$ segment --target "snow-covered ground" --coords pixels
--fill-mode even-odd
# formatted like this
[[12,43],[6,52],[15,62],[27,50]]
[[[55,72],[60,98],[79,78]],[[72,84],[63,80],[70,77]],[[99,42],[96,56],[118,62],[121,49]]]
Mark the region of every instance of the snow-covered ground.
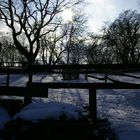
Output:
[[5,125],[6,121],[7,122],[11,119],[9,115],[7,110],[6,110],[2,107],[0,107],[0,130],[4,129]]
[[[98,90],[97,93],[97,103],[98,116],[103,118],[107,118],[111,121],[112,127],[115,131],[118,137],[118,140],[140,140],[140,90],[136,90],[132,89],[133,90],[121,89],[111,89],[107,90]],[[76,105],[80,107],[81,105],[88,104],[88,90],[74,89],[49,89],[49,95],[48,99],[41,99],[38,101],[44,101],[48,102],[48,100],[51,101],[56,101],[68,103]],[[33,80],[36,82],[62,82],[62,78],[58,75],[52,75],[38,74],[34,76]],[[28,79],[26,75],[14,75],[10,76],[10,86],[26,86],[26,81],[27,83]],[[116,80],[132,83],[139,83],[140,85],[140,79],[133,78],[131,77],[110,75],[110,77]],[[100,81],[96,79],[90,78],[88,78],[88,81],[85,80],[83,75],[82,74],[79,82],[103,82],[105,81]],[[1,76],[0,77],[0,82],[4,81],[5,75]],[[130,73],[130,75],[140,76],[140,73]],[[74,80],[70,82],[78,82]],[[36,98],[33,100],[36,101]]]
[[39,122],[45,120],[61,120],[63,118],[65,120],[77,120],[82,119],[82,116],[80,114],[81,108],[71,104],[59,102],[53,101],[53,102],[51,101],[46,103],[42,102],[35,102],[30,104],[26,106],[18,113],[12,118],[16,120],[19,119],[20,119],[28,121],[32,121],[34,123]]

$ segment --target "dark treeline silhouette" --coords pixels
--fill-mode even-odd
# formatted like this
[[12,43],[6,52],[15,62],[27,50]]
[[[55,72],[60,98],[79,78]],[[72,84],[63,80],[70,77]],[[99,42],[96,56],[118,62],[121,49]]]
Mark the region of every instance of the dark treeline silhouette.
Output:
[[112,52],[112,53],[114,56],[114,61],[118,63],[132,64],[136,64],[140,62],[140,14],[135,11],[129,10],[125,10],[127,11],[122,12],[119,16],[114,22],[109,25],[109,27],[104,29],[105,34],[104,35],[104,39],[108,47]]
[[[34,1],[26,1],[20,0],[17,4],[16,0],[2,0],[0,4],[0,20],[4,22],[10,29],[10,32],[7,34],[1,32],[0,39],[0,60],[1,66],[5,62],[22,62],[23,66],[26,62],[29,66],[35,64],[47,64],[51,65],[62,64],[123,64],[136,64],[140,63],[140,15],[137,11],[129,10],[124,11],[111,23],[107,23],[102,29],[100,34],[95,34],[87,31],[87,19],[84,13],[79,12],[82,6],[83,0],[75,0],[71,2],[68,2],[64,0],[54,0],[53,3],[49,1],[38,0]],[[71,8],[74,14],[72,20],[72,21],[65,22],[61,15],[62,10],[67,8]],[[14,63],[5,63],[7,65],[14,66]],[[20,4],[21,9],[18,8]]]

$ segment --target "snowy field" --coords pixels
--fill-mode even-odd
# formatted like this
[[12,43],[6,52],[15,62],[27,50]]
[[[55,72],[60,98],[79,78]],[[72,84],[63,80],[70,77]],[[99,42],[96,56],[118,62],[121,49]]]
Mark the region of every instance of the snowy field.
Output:
[[[98,90],[97,93],[97,104],[98,116],[104,118],[108,118],[112,125],[112,127],[116,133],[117,134],[118,140],[140,140],[140,90],[136,90],[132,89],[133,90],[121,89],[111,89],[107,90]],[[49,89],[49,95],[48,99],[38,99],[40,100],[34,99],[34,101],[38,101],[38,102],[42,101],[47,102],[48,100],[51,101],[58,101],[62,102],[69,103],[79,106],[88,104],[88,90],[74,89],[58,89],[60,90],[54,89]],[[43,74],[38,74],[33,77],[33,81],[36,82],[63,82],[61,77],[57,75],[49,75],[47,76]],[[10,86],[26,86],[26,81],[27,83],[28,79],[26,75],[14,75],[10,76]],[[135,83],[140,84],[140,79],[124,76],[118,76],[110,75],[111,78],[124,82]],[[81,75],[80,78],[79,82],[103,82],[96,79],[90,78],[86,81],[83,75]],[[3,83],[5,79],[6,75],[1,75],[0,78],[0,83]],[[7,114],[4,110],[0,108],[0,116],[3,113]],[[130,75],[140,76],[140,73],[131,73]],[[8,119],[7,115],[5,120],[9,120],[9,117]],[[70,82],[78,82],[74,80],[73,80]],[[102,77],[102,74],[98,76]],[[2,126],[1,122],[0,120],[0,125]],[[1,116],[0,119],[2,118]]]

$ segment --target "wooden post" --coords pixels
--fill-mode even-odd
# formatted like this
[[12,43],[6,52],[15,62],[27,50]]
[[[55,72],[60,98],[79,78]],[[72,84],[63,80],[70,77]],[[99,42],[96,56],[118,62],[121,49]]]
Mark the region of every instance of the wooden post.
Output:
[[26,95],[24,97],[24,105],[26,105],[32,102],[32,97],[30,95],[31,90],[29,89],[31,88],[29,83],[28,81],[26,86],[27,90],[27,93],[25,93]]
[[96,93],[96,89],[92,88],[90,88],[89,91],[89,116],[93,122],[93,120],[97,120],[97,104]]
[[[25,95],[24,98],[24,105],[27,105],[31,103],[32,101],[32,97],[31,96]],[[27,92],[27,94],[28,94],[28,93]]]
[[6,86],[9,87],[9,83],[10,77],[9,71],[8,70],[6,81]]
[[105,73],[105,83],[107,83],[107,77],[108,77],[107,73]]
[[85,80],[88,80],[88,74],[86,73],[88,73],[86,69],[85,78]]

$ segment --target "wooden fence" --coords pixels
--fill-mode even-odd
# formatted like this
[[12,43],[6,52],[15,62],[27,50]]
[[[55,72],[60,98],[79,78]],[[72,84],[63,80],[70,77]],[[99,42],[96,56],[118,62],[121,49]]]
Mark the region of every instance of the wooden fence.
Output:
[[[59,83],[42,83],[28,82],[26,87],[9,87],[9,84],[8,84],[5,86],[0,86],[0,95],[15,96],[21,96],[25,97],[25,102],[28,103],[29,103],[31,98],[34,97],[48,97],[48,90],[49,88],[56,89],[65,88],[84,89],[88,89],[89,93],[89,116],[92,120],[96,120],[97,118],[97,98],[96,100],[97,94],[97,90],[100,89],[140,89],[140,84],[133,84],[116,81],[114,80],[115,81],[112,80],[113,83],[106,83],[108,82],[100,83],[70,83],[72,82],[66,83],[63,82]],[[132,70],[136,69],[135,70],[139,71],[139,65],[133,67],[129,65],[121,67],[121,65],[112,65],[78,65],[80,66],[74,65],[66,65],[60,66],[62,65],[58,65],[54,66],[44,66],[32,67],[31,71],[33,72],[33,73],[38,72],[45,72],[50,73],[48,72],[55,73],[63,73],[63,69],[77,69],[78,73],[82,73],[86,74],[91,73],[102,73],[106,75],[105,77],[107,78],[107,75],[113,71],[117,74],[119,70],[119,72],[123,70],[125,71]],[[1,68],[0,71],[1,74],[5,74],[9,75],[15,73],[23,73],[28,74],[30,71],[28,68],[22,69],[13,69],[15,68],[9,69]],[[132,78],[140,78],[136,76],[135,76]],[[9,83],[8,78],[7,78],[7,82]],[[96,78],[94,75],[93,78]],[[103,80],[101,79],[99,78],[99,80]],[[126,76],[125,73],[124,76]],[[114,71],[116,70],[117,72]]]
[[[92,120],[96,120],[97,116],[97,100],[96,98],[97,94],[97,90],[100,89],[140,89],[140,84],[136,84],[122,83],[28,83],[27,86],[28,87],[28,91],[29,93],[34,93],[37,97],[37,95],[42,97],[46,97],[48,93],[48,90],[49,88],[54,89],[68,88],[69,89],[73,88],[76,89],[88,89],[89,93],[89,116]],[[43,89],[41,93],[41,95],[40,96],[38,91],[41,89]],[[32,95],[28,95],[32,97]]]
[[87,73],[85,72],[92,73],[97,73],[108,72],[112,72],[112,71],[114,72],[123,71],[121,70],[126,71],[140,71],[140,64],[92,64],[88,65],[84,64],[76,65],[78,64],[72,64],[70,65],[36,65],[28,67],[28,65],[25,66],[27,67],[6,67],[0,66],[0,73],[2,72],[19,73],[25,73],[23,72],[28,73],[29,71],[36,72],[49,72],[58,73],[62,73],[64,69],[72,70],[75,69],[80,73]]
[[[34,97],[48,97],[48,90],[49,88],[54,89],[66,88],[83,89],[88,89],[89,91],[89,117],[93,120],[95,120],[97,117],[97,100],[96,98],[97,94],[97,90],[100,89],[140,89],[140,84],[136,84],[122,83],[29,83],[28,82],[27,87],[10,87],[0,86],[0,95],[14,96],[18,96],[31,98]],[[29,100],[25,99],[26,104],[30,102]]]

